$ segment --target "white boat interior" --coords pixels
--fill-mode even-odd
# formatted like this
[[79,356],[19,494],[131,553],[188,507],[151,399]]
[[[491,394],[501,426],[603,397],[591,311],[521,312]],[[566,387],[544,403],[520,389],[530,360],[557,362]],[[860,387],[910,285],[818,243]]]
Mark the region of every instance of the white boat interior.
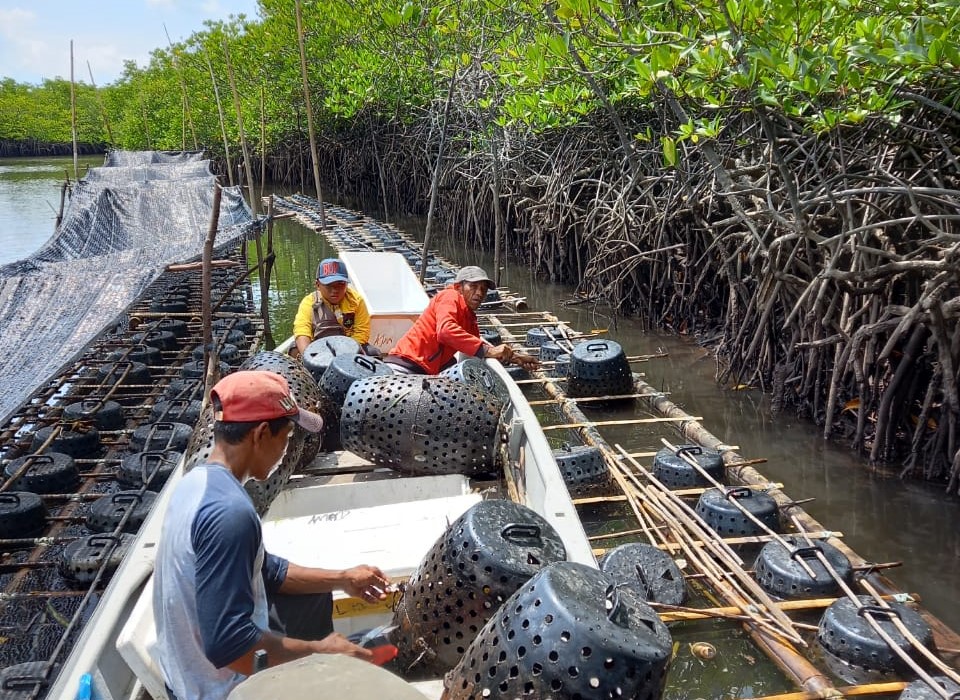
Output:
[[[548,521],[562,538],[569,560],[596,566],[591,548],[541,427],[521,391],[498,362],[487,362],[508,388],[510,399],[502,411],[501,478],[495,481],[475,481],[461,475],[409,476],[371,464],[349,452],[321,453],[304,472],[294,475],[272,504],[262,521],[266,549],[300,564],[336,568],[365,563],[379,566],[395,583],[409,578],[432,545],[459,516],[483,498],[508,498],[529,507]],[[92,675],[93,696],[99,700],[166,697],[154,656],[155,636],[150,579],[155,551],[173,486],[182,475],[182,464],[165,486],[153,511],[139,531],[134,546],[114,576],[48,697],[73,700],[84,674]],[[403,258],[396,253],[343,253],[353,284],[365,294],[372,316],[372,342],[389,349],[427,304],[427,297]],[[371,605],[342,593],[335,594],[334,627],[345,635],[390,621],[392,599]],[[439,698],[442,690],[441,679],[415,684],[425,697]]]

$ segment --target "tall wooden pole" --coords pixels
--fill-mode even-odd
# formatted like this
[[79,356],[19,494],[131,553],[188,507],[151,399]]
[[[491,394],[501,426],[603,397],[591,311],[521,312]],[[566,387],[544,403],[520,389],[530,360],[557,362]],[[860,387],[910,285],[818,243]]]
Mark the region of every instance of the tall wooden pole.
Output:
[[146,144],[147,150],[152,150],[152,140],[147,115],[146,106],[141,95],[140,102],[141,110],[144,126],[147,145]]
[[267,160],[266,145],[265,99],[265,87],[262,83],[260,94],[260,110],[261,162],[260,197],[263,198],[266,178],[266,164]]
[[186,150],[186,104],[182,95],[181,102],[182,109],[181,130],[181,151],[185,152]]
[[90,76],[91,84],[93,88],[107,133],[109,142],[111,146],[115,144],[113,137],[110,121],[101,96],[97,88],[89,61],[87,61],[88,71]]
[[260,211],[255,191],[249,151],[243,125],[242,110],[227,42],[224,36],[223,43],[223,48],[229,80],[236,112],[238,129],[244,161],[244,168],[247,179],[248,190],[251,208],[256,219]]
[[72,138],[74,179],[78,181],[78,149],[77,128],[76,105],[76,94],[74,78],[74,62],[73,39],[70,42],[70,90],[71,112],[71,124]]
[[[267,220],[266,255],[264,262],[259,271],[261,299],[261,316],[263,320],[265,336],[272,341],[269,307],[269,291],[274,257],[273,252],[274,198],[271,194],[267,206]],[[261,252],[258,247],[258,255]],[[258,246],[260,241],[258,236]]]
[[[192,119],[189,99],[187,91],[185,79],[181,70],[175,49],[165,24],[164,29],[170,48],[173,65],[174,69],[178,76],[182,94],[183,104],[184,121],[188,124],[191,132],[194,150],[198,150],[198,142],[195,128]],[[186,128],[184,125],[184,133]]]
[[505,237],[505,229],[503,213],[501,206],[500,148],[499,140],[496,136],[498,127],[494,124],[494,131],[491,137],[491,149],[493,176],[493,181],[491,185],[494,213],[495,234],[494,239],[494,266],[493,279],[496,285],[500,285],[501,269],[501,243]]
[[213,345],[212,336],[212,308],[211,304],[212,286],[211,276],[213,249],[218,228],[220,208],[222,193],[219,183],[215,183],[213,202],[210,222],[202,253],[201,295],[202,301],[202,335],[203,339],[205,384],[204,391],[205,399],[209,399],[210,391],[219,378],[219,361],[218,354]]
[[313,166],[314,181],[320,208],[321,223],[321,229],[326,229],[325,210],[320,180],[318,154],[313,119],[313,113],[308,80],[301,8],[301,0],[295,0],[295,11],[298,43],[300,55],[301,73],[307,116],[308,130]]
[[230,149],[225,124],[225,120],[217,82],[208,53],[204,52],[208,67],[215,97],[224,149],[228,179],[230,186],[234,186],[235,182],[230,154]]
[[446,140],[449,117],[453,93],[459,72],[455,69],[450,79],[439,140],[437,157],[431,181],[430,198],[424,237],[421,266],[418,280],[423,285],[428,264],[429,252],[428,247],[432,231],[433,215],[435,210]]

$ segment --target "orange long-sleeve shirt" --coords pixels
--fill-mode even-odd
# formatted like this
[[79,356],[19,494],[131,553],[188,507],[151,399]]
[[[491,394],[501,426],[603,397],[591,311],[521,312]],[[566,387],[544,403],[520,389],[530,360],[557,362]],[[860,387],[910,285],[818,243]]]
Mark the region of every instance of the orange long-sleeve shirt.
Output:
[[476,315],[468,306],[457,288],[450,286],[437,294],[414,324],[390,351],[390,355],[399,355],[421,366],[428,374],[435,375],[460,351],[468,355],[482,357],[486,343],[481,340]]

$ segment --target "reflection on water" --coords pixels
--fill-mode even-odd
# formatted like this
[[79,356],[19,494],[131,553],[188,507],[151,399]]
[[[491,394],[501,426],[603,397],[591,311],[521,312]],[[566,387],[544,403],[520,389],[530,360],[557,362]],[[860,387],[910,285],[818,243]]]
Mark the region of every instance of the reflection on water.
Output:
[[[28,158],[0,159],[0,265],[29,256],[53,235],[60,199],[61,186],[68,171],[72,174],[73,164],[72,157]],[[79,159],[81,175],[89,167],[103,165],[103,156],[87,156]]]

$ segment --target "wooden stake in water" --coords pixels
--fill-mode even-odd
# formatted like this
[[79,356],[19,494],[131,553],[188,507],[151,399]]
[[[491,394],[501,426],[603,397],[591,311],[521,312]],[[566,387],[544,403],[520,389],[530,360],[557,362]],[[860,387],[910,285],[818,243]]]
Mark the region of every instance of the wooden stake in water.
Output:
[[228,76],[237,117],[237,122],[244,162],[244,166],[247,182],[250,205],[255,218],[259,218],[260,207],[255,191],[250,156],[243,124],[242,110],[231,61],[226,36],[223,40],[223,47]]
[[78,150],[77,127],[76,102],[76,95],[74,77],[74,62],[73,39],[70,42],[70,90],[71,112],[72,147],[73,151],[73,165],[74,179],[78,181]]
[[107,132],[109,145],[113,146],[115,142],[113,136],[110,122],[101,96],[97,88],[89,61],[87,61],[88,72],[89,72],[91,82],[104,123]]
[[313,113],[309,87],[305,49],[304,43],[301,4],[300,0],[295,1],[295,14],[300,61],[302,85],[307,115],[308,133],[311,151],[314,181],[318,200],[320,204],[320,222],[321,230],[326,230],[326,218],[319,172],[318,152],[313,121]]

